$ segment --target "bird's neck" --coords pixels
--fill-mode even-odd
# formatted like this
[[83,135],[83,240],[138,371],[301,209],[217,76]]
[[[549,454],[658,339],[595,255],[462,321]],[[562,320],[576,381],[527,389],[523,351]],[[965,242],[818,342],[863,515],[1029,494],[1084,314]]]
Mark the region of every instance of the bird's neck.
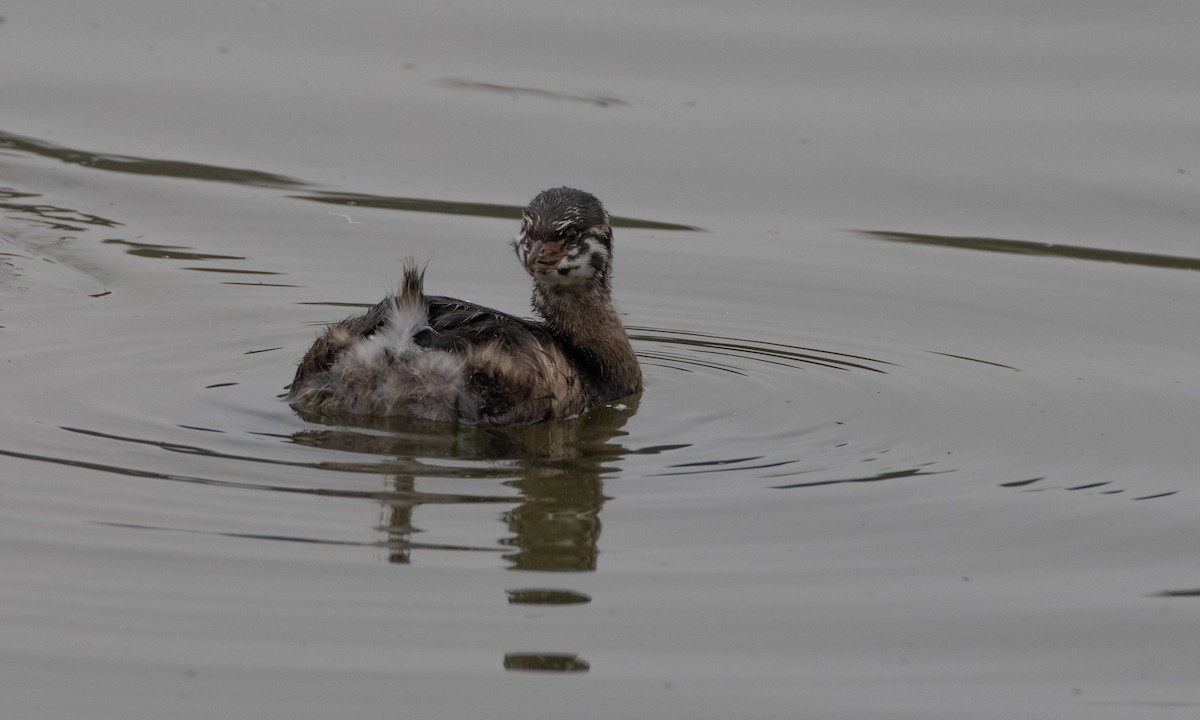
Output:
[[594,367],[597,383],[619,393],[601,392],[614,398],[641,390],[641,375],[639,366],[620,317],[612,304],[609,289],[603,286],[565,287],[546,287],[535,283],[532,306],[544,319],[546,327],[563,343]]

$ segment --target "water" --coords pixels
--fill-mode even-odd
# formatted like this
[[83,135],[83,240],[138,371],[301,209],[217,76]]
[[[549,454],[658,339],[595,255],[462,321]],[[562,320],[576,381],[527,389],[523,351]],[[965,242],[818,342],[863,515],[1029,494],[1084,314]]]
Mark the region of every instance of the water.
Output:
[[[0,660],[4,717],[842,717],[847,718],[1192,717],[1198,703],[1195,427],[1200,426],[1196,126],[1194,3],[949,3],[565,4],[81,3],[6,4],[0,24],[0,529]],[[571,421],[498,431],[394,421],[328,425],[298,417],[278,397],[320,326],[376,301],[396,282],[405,256],[429,262],[429,290],[525,314],[529,288],[507,245],[519,207],[542,188],[567,183],[597,193],[620,220],[616,232],[616,294],[646,374],[646,393]]]

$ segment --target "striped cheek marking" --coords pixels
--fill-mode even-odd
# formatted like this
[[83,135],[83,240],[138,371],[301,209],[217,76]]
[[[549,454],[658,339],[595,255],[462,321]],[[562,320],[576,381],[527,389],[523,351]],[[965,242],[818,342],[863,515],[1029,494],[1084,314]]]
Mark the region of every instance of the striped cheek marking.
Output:
[[555,267],[555,271],[540,275],[542,282],[552,285],[572,285],[584,282],[601,274],[608,261],[608,251],[598,240],[586,239],[570,249]]
[[520,230],[514,237],[511,242],[515,252],[520,262],[524,265],[528,265],[529,255],[531,244],[527,240],[527,234],[528,226],[524,223]]

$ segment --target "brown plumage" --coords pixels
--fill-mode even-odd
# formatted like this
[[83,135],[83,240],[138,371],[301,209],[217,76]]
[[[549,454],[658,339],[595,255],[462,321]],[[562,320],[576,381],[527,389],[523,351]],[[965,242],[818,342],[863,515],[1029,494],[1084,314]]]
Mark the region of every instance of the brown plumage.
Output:
[[332,325],[302,359],[287,397],[293,405],[311,410],[376,415],[392,415],[499,425],[527,423],[573,416],[597,404],[641,391],[641,372],[621,321],[611,301],[612,233],[607,212],[593,195],[565,187],[541,192],[524,210],[521,229],[513,243],[518,258],[534,280],[532,303],[542,322],[523,319],[461,300],[423,294],[423,272],[408,262],[400,291],[362,315]]

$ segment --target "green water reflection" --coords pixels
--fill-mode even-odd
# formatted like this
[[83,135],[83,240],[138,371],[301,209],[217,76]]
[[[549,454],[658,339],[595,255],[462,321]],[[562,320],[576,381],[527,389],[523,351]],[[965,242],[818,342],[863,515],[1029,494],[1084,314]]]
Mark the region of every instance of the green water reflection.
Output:
[[1191,257],[1126,251],[1071,245],[985,237],[932,235],[890,231],[857,231],[866,236],[880,240],[911,244],[935,246],[1000,253],[1055,257],[1173,269],[1200,270],[1200,259]]
[[[215,182],[266,188],[285,189],[314,188],[310,193],[290,196],[296,199],[330,204],[416,212],[518,219],[523,205],[496,204],[451,200],[397,197],[339,191],[318,190],[315,184],[279,174],[243,168],[231,168],[187,161],[163,160],[66,148],[40,140],[0,131],[0,148],[23,154],[38,156],[104,171]],[[695,231],[701,229],[689,225],[615,216],[611,218],[612,226],[669,231]],[[69,220],[90,224],[113,225],[118,224],[98,217],[46,206],[21,204],[21,210],[52,218],[64,212],[69,214]],[[5,196],[0,188],[0,199],[19,197],[37,197],[26,193],[15,193]]]

